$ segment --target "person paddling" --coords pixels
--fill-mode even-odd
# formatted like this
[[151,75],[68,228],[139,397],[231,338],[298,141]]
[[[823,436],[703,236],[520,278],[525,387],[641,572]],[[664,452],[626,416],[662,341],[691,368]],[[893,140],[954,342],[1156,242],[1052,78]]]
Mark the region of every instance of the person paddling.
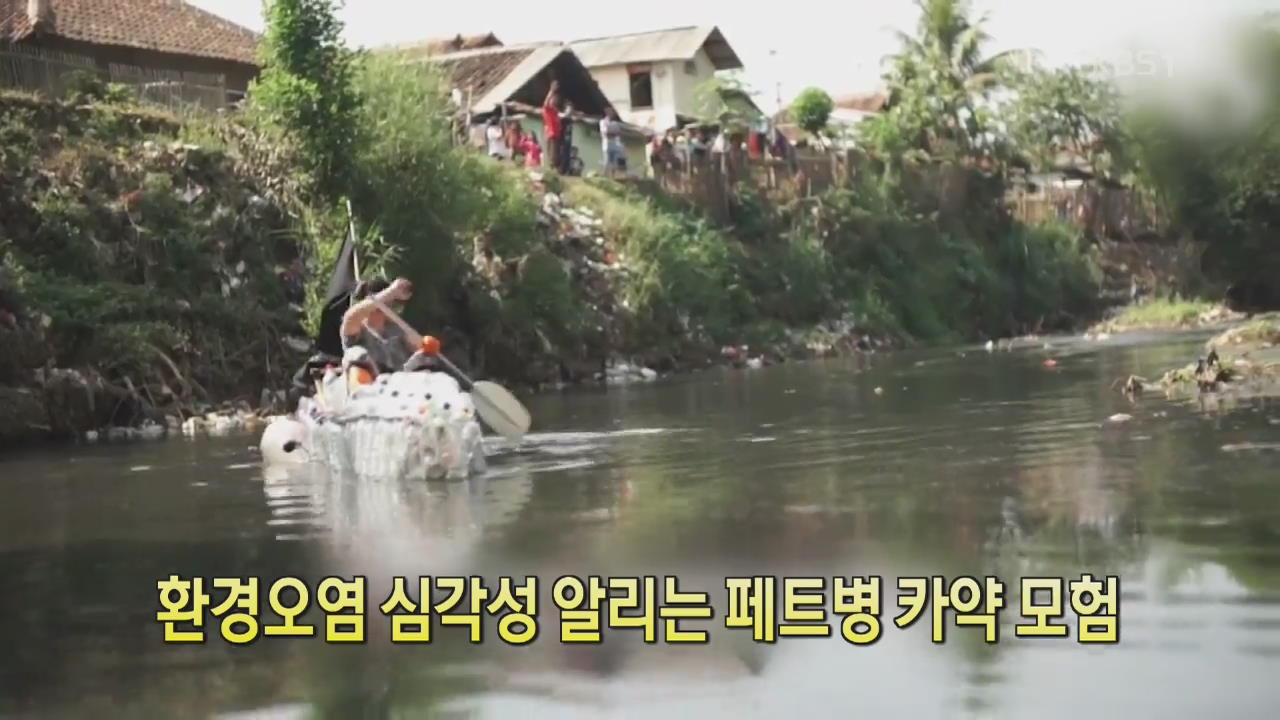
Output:
[[383,278],[374,278],[360,283],[357,287],[354,296],[357,302],[344,313],[341,325],[341,340],[344,351],[355,346],[363,347],[379,372],[394,372],[400,370],[418,348],[396,324],[389,322],[373,299],[400,313],[404,303],[412,297],[412,283],[403,277],[389,283]]

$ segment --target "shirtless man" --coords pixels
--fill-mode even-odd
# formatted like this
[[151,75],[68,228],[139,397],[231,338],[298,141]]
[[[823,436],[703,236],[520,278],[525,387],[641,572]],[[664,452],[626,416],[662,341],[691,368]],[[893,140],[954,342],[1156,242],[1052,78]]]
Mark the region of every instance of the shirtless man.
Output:
[[390,283],[380,277],[360,283],[355,292],[356,303],[345,312],[341,326],[341,337],[343,350],[358,345],[366,350],[380,372],[390,372],[399,371],[418,348],[399,326],[392,322],[378,309],[373,297],[397,313],[401,312],[403,304],[412,297],[412,285],[406,278],[399,278]]

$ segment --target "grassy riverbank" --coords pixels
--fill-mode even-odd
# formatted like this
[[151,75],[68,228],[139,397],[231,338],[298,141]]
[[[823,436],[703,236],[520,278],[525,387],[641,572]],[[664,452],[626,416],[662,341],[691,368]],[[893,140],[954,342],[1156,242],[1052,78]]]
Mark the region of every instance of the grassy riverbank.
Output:
[[1198,299],[1186,299],[1176,297],[1154,298],[1120,308],[1114,317],[1093,326],[1089,332],[1095,334],[1104,333],[1113,334],[1141,330],[1174,330],[1216,325],[1241,319],[1244,315],[1230,311],[1221,303]]

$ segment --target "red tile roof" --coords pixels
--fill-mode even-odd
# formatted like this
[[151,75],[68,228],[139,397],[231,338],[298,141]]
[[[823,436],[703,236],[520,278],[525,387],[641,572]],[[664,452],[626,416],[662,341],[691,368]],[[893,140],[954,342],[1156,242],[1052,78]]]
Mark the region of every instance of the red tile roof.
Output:
[[0,0],[0,40],[19,41],[34,35],[43,34],[102,45],[138,48],[183,55],[214,58],[255,65],[260,35],[181,0],[40,0],[47,8],[44,22],[37,24],[28,16],[29,0]]

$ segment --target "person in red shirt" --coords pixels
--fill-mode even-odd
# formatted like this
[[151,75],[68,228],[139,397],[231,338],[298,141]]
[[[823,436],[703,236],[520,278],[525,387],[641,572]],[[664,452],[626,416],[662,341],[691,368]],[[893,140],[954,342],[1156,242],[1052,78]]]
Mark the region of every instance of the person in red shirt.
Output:
[[531,131],[524,136],[522,143],[522,151],[524,155],[526,167],[533,168],[537,168],[541,166],[542,160],[542,151],[539,145],[536,133]]
[[542,110],[544,129],[546,136],[546,156],[549,167],[556,168],[557,160],[560,156],[561,122],[559,115],[559,107],[558,81],[553,80],[543,106]]

